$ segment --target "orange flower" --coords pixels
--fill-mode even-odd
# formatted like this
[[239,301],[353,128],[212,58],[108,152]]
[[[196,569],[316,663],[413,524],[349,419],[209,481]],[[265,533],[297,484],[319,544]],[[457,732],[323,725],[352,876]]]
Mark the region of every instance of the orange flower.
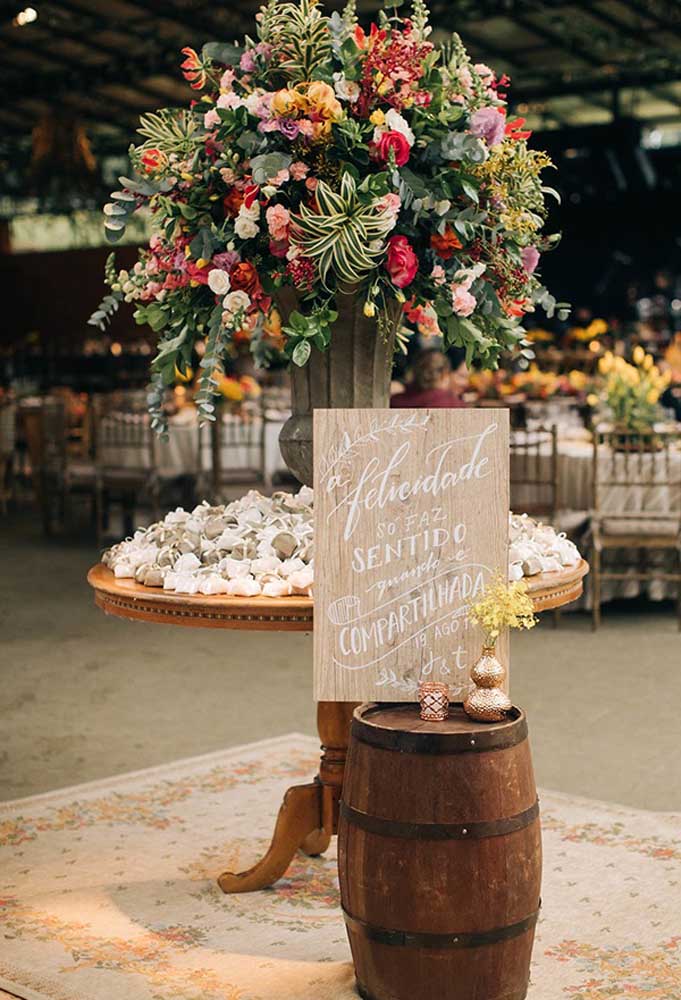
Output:
[[181,64],[181,68],[185,78],[193,89],[202,89],[206,86],[207,74],[201,59],[196,51],[190,47],[185,47],[180,52],[187,57]]
[[463,245],[450,226],[446,226],[444,234],[441,235],[437,233],[432,235],[430,241],[432,249],[443,259],[447,260],[451,258],[456,250],[462,249]]
[[244,198],[243,192],[234,186],[223,199],[223,204],[225,215],[231,218],[236,217],[243,202]]
[[533,133],[529,130],[522,130],[522,127],[525,123],[525,118],[519,117],[510,122],[507,123],[505,127],[505,134],[514,140],[528,139]]
[[507,315],[516,317],[520,317],[524,315],[526,311],[525,307],[527,299],[515,299],[511,302],[504,304],[503,308]]

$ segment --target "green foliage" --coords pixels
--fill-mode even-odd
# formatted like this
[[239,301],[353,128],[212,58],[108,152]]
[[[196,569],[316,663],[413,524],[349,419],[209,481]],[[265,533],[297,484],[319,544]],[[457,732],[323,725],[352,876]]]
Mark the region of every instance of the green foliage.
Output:
[[307,363],[313,346],[322,351],[328,348],[331,338],[331,325],[338,317],[338,312],[326,304],[313,310],[310,315],[304,315],[298,311],[293,312],[290,317],[289,325],[283,328],[288,338],[284,352],[295,364],[301,367]]
[[260,38],[271,45],[283,57],[278,63],[277,70],[293,83],[312,80],[315,69],[323,66],[331,56],[332,50],[328,19],[321,14],[316,0],[300,0],[296,3],[281,3],[271,0],[263,10],[258,33]]
[[172,108],[144,114],[140,118],[140,126],[137,130],[139,134],[145,137],[146,141],[135,150],[137,154],[147,149],[157,149],[166,154],[176,153],[182,156],[190,156],[203,141],[203,133],[197,117],[192,111]]
[[322,282],[327,289],[330,270],[341,284],[354,285],[378,265],[385,252],[385,238],[394,225],[394,218],[375,201],[364,204],[358,194],[356,182],[351,173],[344,173],[340,193],[335,193],[324,181],[319,181],[315,192],[319,212],[313,212],[301,203],[300,216],[291,224],[292,242],[301,248],[305,255],[315,262]]

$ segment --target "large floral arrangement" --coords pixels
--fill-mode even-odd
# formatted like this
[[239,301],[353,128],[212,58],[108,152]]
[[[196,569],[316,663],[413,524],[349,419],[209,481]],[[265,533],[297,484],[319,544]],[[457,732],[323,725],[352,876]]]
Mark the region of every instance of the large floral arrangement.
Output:
[[325,16],[313,0],[269,2],[257,16],[256,37],[241,45],[210,43],[200,53],[184,48],[183,72],[197,96],[188,109],[167,109],[141,117],[141,143],[129,151],[136,176],[122,179],[105,210],[108,238],[119,240],[132,213],[147,208],[155,233],[132,270],[118,273],[110,257],[106,274],[111,290],[91,320],[104,325],[122,299],[136,303],[136,319],[160,333],[150,398],[156,426],[160,428],[163,387],[189,363],[196,339],[206,339],[198,404],[204,417],[213,418],[212,398],[227,349],[237,337],[247,337],[256,360],[266,364],[271,346],[264,326],[284,285],[295,289],[298,306],[285,325],[285,353],[296,365],[306,364],[312,350],[329,348],[337,292],[350,289],[361,298],[366,316],[376,316],[377,336],[387,336],[398,312],[398,344],[415,328],[466,348],[468,361],[494,368],[502,351],[515,348],[529,352],[520,320],[540,303],[550,315],[557,304],[537,278],[540,254],[554,245],[558,237],[540,235],[547,211],[541,172],[552,164],[545,153],[529,149],[523,119],[507,120],[506,77],[499,79],[489,67],[471,62],[458,36],[439,49],[429,39],[428,13],[422,0],[415,0],[408,19],[382,12],[367,32],[357,23],[353,0],[342,13]]
[[632,364],[608,351],[599,361],[599,372],[605,378],[602,392],[592,394],[587,398],[590,405],[606,404],[615,427],[635,432],[650,431],[661,414],[659,403],[660,396],[671,380],[670,372],[661,373],[651,356],[639,345],[633,351]]

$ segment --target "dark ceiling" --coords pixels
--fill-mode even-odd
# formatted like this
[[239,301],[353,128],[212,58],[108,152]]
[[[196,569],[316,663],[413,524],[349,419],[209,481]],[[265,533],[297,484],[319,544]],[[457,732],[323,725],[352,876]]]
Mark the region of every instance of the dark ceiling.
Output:
[[[181,47],[218,39],[231,41],[252,30],[257,2],[217,3],[211,0],[31,0],[38,19],[21,27],[13,22],[24,0],[1,1],[0,71],[5,97],[0,111],[4,151],[14,145],[27,146],[33,126],[48,111],[71,112],[84,123],[96,152],[123,152],[133,136],[139,112],[165,105],[186,103],[190,95],[179,68]],[[681,121],[681,2],[677,0],[592,0],[580,3],[522,0],[438,0],[431,6],[437,34],[458,30],[475,58],[512,77],[511,97],[517,112],[527,115],[531,127],[543,129],[605,124],[620,116],[671,128]],[[362,19],[367,21],[380,4],[359,1]]]

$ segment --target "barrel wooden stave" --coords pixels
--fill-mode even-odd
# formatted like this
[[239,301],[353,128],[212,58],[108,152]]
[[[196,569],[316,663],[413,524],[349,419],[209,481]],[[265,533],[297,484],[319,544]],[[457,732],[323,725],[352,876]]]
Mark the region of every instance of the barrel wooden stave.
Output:
[[[373,1000],[521,1000],[526,994],[541,878],[541,841],[532,762],[520,712],[505,726],[485,727],[457,717],[448,724],[459,749],[444,748],[443,753],[417,752],[442,739],[442,725],[429,732],[418,721],[417,708],[363,706],[356,711],[346,772],[339,828],[339,866],[342,901],[360,992]],[[388,730],[404,726],[411,750],[385,749],[364,740],[393,739]],[[502,744],[500,749],[484,750],[485,741]],[[363,713],[372,724],[364,725]]]

